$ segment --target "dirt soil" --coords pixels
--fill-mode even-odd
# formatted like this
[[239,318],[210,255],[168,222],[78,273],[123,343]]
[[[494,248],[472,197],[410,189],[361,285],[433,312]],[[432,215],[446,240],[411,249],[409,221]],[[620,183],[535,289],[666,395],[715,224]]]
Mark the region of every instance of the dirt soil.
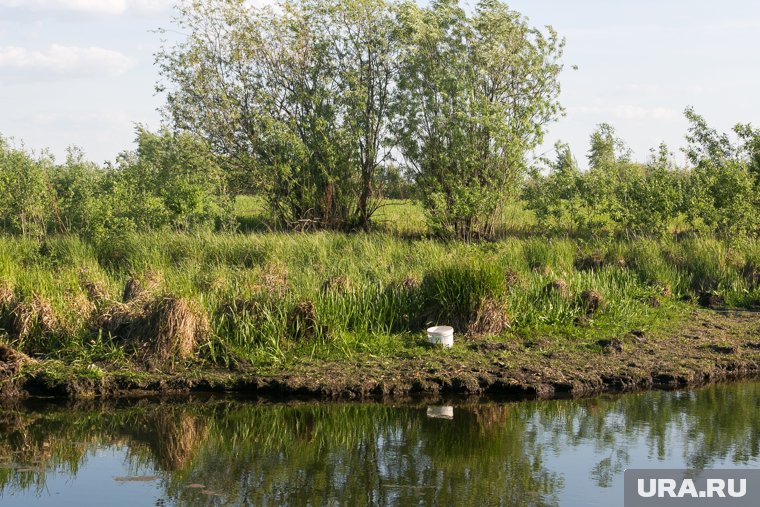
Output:
[[462,394],[486,394],[528,399],[588,395],[602,392],[695,386],[717,381],[760,378],[760,313],[695,310],[677,331],[650,334],[635,330],[621,337],[604,340],[585,346],[574,346],[552,341],[525,344],[473,340],[457,346],[452,353],[419,357],[375,358],[358,361],[302,360],[294,364],[258,371],[213,371],[196,369],[163,374],[108,372],[95,376],[51,368],[43,360],[25,364],[21,372],[0,381],[0,397],[9,398],[48,396],[75,398],[134,396],[199,392],[230,392],[263,397],[308,397],[330,399],[355,399]]

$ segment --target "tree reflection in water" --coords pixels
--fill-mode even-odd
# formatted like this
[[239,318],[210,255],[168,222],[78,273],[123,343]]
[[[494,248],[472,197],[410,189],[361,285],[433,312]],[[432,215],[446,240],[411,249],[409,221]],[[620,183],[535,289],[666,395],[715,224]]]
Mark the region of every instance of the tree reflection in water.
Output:
[[552,469],[552,458],[571,448],[602,449],[606,457],[586,468],[590,487],[605,487],[629,465],[631,451],[644,445],[653,460],[664,460],[676,448],[684,464],[697,469],[727,461],[741,466],[757,459],[760,452],[760,383],[743,383],[687,392],[657,392],[587,399],[513,403],[454,401],[454,420],[427,417],[425,405],[295,403],[277,404],[214,399],[150,400],[79,404],[70,407],[19,405],[0,409],[0,497],[43,489],[49,471],[63,472],[75,479],[96,448],[120,448],[130,475],[158,475],[166,498],[180,505],[321,505],[325,503],[395,505],[557,505],[564,486],[562,471]]

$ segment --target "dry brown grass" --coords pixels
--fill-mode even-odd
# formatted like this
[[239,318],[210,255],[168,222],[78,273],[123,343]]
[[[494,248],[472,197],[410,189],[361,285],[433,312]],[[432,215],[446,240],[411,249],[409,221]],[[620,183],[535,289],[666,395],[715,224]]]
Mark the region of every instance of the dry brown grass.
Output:
[[86,268],[84,268],[79,270],[78,276],[80,285],[83,287],[88,299],[97,305],[99,305],[109,300],[107,287],[103,282],[96,280]]
[[602,252],[593,252],[576,258],[575,263],[574,262],[576,269],[582,271],[598,270],[605,266],[605,254]]
[[143,280],[143,286],[144,290],[149,292],[154,293],[160,289],[165,284],[164,276],[161,272],[153,271],[149,271],[144,274]]
[[276,296],[284,296],[290,289],[288,282],[289,273],[287,267],[283,265],[275,264],[273,265],[268,265],[266,269],[261,275],[261,284],[257,288],[261,289],[270,294]]
[[33,359],[9,346],[4,344],[0,344],[0,380],[16,375],[24,364],[34,362]]
[[326,331],[318,325],[316,307],[312,301],[307,300],[298,303],[290,313],[288,321],[291,336],[298,341],[307,341],[313,339],[321,331]]
[[167,296],[155,301],[152,305],[150,330],[156,334],[152,349],[153,356],[161,365],[179,359],[185,360],[191,357],[199,338],[208,331],[208,322],[193,304],[186,299]]
[[525,286],[526,281],[525,277],[517,271],[511,270],[507,270],[505,274],[505,285],[508,289],[511,288],[517,288]]
[[136,299],[140,296],[143,291],[141,282],[137,278],[131,277],[127,280],[124,288],[122,296],[122,302],[128,303]]
[[119,340],[133,350],[137,359],[152,368],[160,368],[173,367],[176,362],[190,359],[199,340],[209,332],[209,320],[192,301],[170,295],[164,295],[141,302],[142,296],[128,304],[118,303],[111,305],[97,320],[97,326]]
[[0,285],[0,309],[6,309],[12,306],[15,300],[15,293],[11,285],[7,283],[3,282]]
[[120,335],[126,331],[124,328],[134,319],[137,309],[134,305],[125,304],[116,302],[110,306],[102,313],[97,317],[96,322],[97,327],[115,335]]
[[84,286],[88,299],[94,303],[99,304],[108,300],[108,294],[107,290],[104,285],[99,282],[93,281],[86,281]]
[[34,293],[31,300],[23,301],[16,303],[11,313],[11,318],[9,334],[18,339],[24,339],[30,337],[34,332],[44,336],[49,336],[55,332],[59,324],[59,320],[54,311],[51,302],[39,294]]
[[412,276],[408,276],[399,282],[398,286],[403,289],[410,291],[418,289],[421,287],[422,283],[420,279]]
[[646,301],[647,305],[652,308],[660,308],[662,305],[662,299],[656,296],[652,296],[646,299]]
[[582,292],[580,297],[582,302],[586,308],[588,314],[592,315],[603,309],[605,305],[605,301],[604,298],[600,292],[593,289]]
[[487,298],[480,302],[477,310],[471,319],[466,329],[466,335],[471,337],[492,336],[499,335],[510,327],[510,321],[504,304],[495,300]]
[[142,280],[134,276],[130,277],[126,282],[122,297],[123,303],[128,303],[137,300],[146,300],[158,292],[164,282],[162,274],[150,271],[143,276]]
[[569,286],[565,280],[561,279],[556,279],[551,282],[545,286],[544,291],[548,294],[558,294],[561,298],[566,300],[570,298],[570,291]]
[[80,292],[73,293],[67,292],[67,306],[70,311],[66,313],[66,318],[61,320],[61,324],[64,331],[73,337],[82,326],[90,327],[97,317],[97,304],[86,295]]
[[333,292],[339,294],[348,294],[352,293],[356,290],[355,285],[351,279],[344,275],[339,275],[328,278],[322,285],[321,289],[323,293]]

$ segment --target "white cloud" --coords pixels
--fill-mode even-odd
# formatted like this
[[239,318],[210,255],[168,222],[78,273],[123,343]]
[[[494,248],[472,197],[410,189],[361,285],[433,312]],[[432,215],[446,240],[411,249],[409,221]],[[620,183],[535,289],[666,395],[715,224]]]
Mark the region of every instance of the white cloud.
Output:
[[142,13],[153,13],[165,11],[172,7],[174,0],[0,0],[0,7],[11,7],[39,11],[70,11],[83,13],[120,15],[129,12]]
[[35,50],[12,46],[0,47],[0,69],[14,70],[24,72],[41,73],[47,75],[80,77],[87,76],[118,76],[123,74],[135,65],[134,60],[119,52],[97,47],[80,47],[52,44],[43,50]]
[[618,104],[607,106],[569,106],[567,109],[568,114],[588,114],[610,116],[615,119],[632,120],[647,120],[674,121],[681,118],[682,113],[674,109],[662,107],[654,107],[650,108],[626,104]]

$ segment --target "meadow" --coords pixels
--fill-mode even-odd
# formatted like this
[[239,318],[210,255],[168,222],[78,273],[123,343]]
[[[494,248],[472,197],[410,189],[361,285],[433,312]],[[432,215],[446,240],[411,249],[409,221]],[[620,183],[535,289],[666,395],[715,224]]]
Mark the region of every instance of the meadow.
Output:
[[[187,367],[226,368],[283,366],[305,360],[353,361],[368,358],[400,358],[439,354],[424,343],[426,326],[453,324],[459,345],[476,342],[529,344],[536,341],[552,342],[565,349],[596,350],[600,339],[621,336],[630,331],[676,328],[696,305],[732,308],[754,308],[760,300],[760,242],[755,239],[730,242],[704,237],[622,240],[587,240],[529,235],[479,243],[449,242],[426,237],[422,211],[410,202],[390,201],[380,214],[378,232],[349,234],[334,232],[151,232],[128,234],[97,244],[71,236],[51,236],[41,241],[6,235],[0,243],[0,338],[6,345],[35,358],[61,360],[64,364],[166,371]],[[266,222],[266,216],[255,198],[241,198],[236,205],[241,226]]]

